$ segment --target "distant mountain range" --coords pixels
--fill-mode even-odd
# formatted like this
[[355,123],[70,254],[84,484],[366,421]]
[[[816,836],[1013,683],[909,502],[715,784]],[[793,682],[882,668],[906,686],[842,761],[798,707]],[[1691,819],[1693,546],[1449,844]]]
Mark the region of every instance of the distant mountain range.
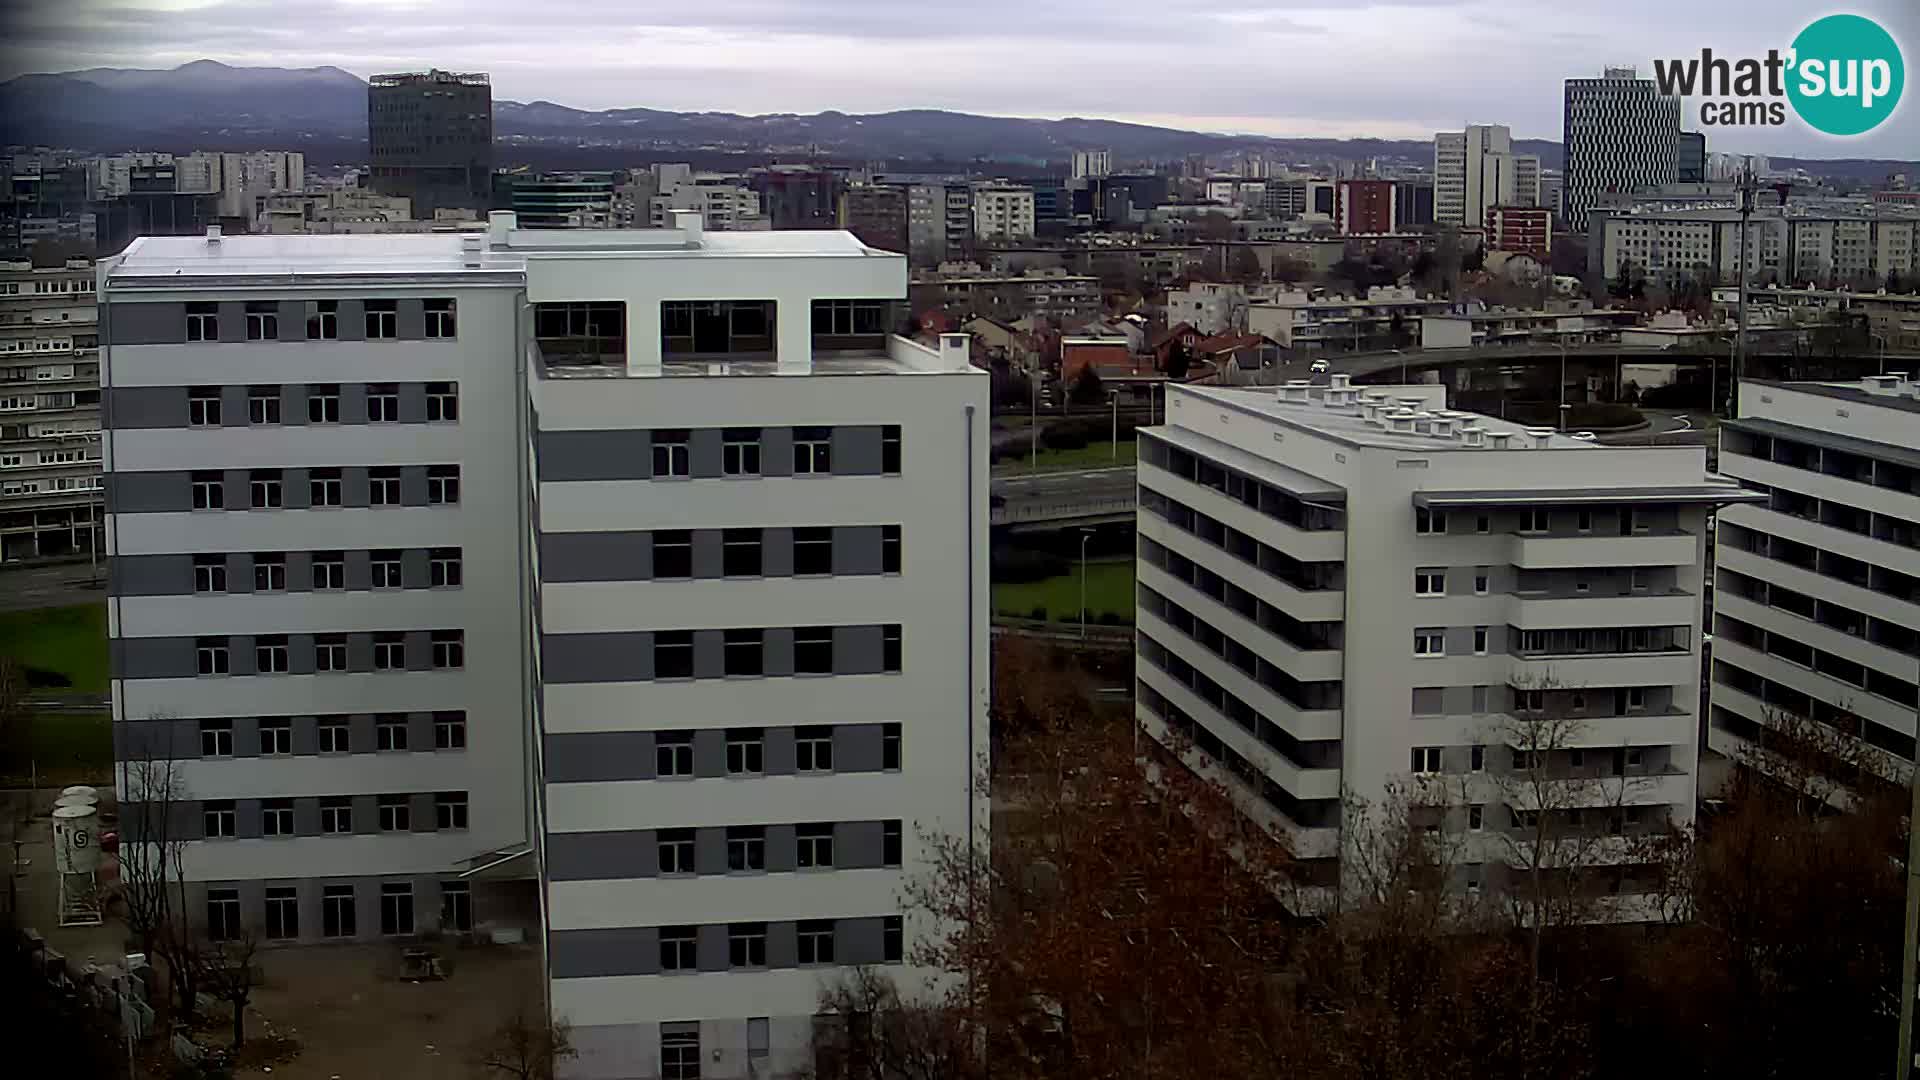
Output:
[[[1018,119],[933,110],[908,110],[866,115],[841,113],[744,115],[716,112],[685,113],[639,108],[587,111],[547,102],[494,101],[496,160],[502,164],[531,163],[538,167],[617,167],[666,158],[705,160],[742,156],[871,161],[957,166],[989,161],[1031,172],[1068,159],[1075,148],[1108,148],[1121,160],[1173,160],[1192,154],[1259,148],[1287,160],[1431,159],[1430,142],[1374,139],[1293,139],[1197,132],[1097,119]],[[364,161],[366,134],[366,83],[340,68],[244,68],[201,59],[170,70],[101,69],[22,76],[0,84],[0,144],[46,145],[95,151],[283,148],[303,150],[318,163]],[[1891,171],[1917,169],[1911,162],[1859,161],[1775,161],[1857,179],[1879,179]],[[1560,167],[1561,146],[1547,140],[1516,140],[1516,149],[1538,154],[1547,168]]]

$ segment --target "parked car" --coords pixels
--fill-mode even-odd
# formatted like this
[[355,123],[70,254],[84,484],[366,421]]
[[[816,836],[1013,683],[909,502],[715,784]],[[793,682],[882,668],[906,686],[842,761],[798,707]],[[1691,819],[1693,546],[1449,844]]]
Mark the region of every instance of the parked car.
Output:
[[1329,369],[1329,364],[1327,360],[1323,359],[1314,359],[1310,366],[1310,373],[1315,374],[1326,373]]

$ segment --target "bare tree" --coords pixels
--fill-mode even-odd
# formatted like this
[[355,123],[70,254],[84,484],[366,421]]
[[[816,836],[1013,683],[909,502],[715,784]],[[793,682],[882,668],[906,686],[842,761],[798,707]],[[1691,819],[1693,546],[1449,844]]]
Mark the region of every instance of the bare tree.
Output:
[[169,986],[181,1011],[191,1016],[199,972],[198,947],[186,929],[182,815],[187,809],[188,791],[164,724],[134,725],[120,766],[123,796],[121,801],[122,835],[117,854],[120,902],[125,920],[145,953],[166,960]]
[[946,1005],[904,1001],[890,978],[867,967],[856,967],[822,990],[815,1016],[812,1066],[802,1074],[821,1080],[959,1080],[985,1075],[977,1043],[959,1017]]
[[245,1012],[249,1005],[252,992],[260,985],[261,977],[256,961],[262,943],[259,933],[252,927],[240,926],[230,935],[216,939],[209,935],[198,944],[195,958],[199,968],[199,985],[215,998],[228,1004],[232,1011],[232,1048],[237,1051],[245,1041]]
[[571,1040],[571,1026],[566,1021],[551,1019],[539,1004],[523,998],[475,1047],[472,1054],[472,1062],[487,1075],[498,1075],[517,1080],[552,1080],[560,1063],[579,1055]]

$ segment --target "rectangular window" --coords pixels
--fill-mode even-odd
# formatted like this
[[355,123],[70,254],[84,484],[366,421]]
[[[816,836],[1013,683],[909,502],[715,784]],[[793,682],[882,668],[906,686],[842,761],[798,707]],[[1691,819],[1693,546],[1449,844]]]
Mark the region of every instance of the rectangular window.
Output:
[[377,383],[367,386],[366,403],[369,423],[393,423],[399,421],[398,386],[391,383]]
[[655,737],[656,753],[656,776],[660,778],[684,778],[693,776],[693,736],[691,732],[681,731],[659,732]]
[[1471,747],[1470,756],[1470,765],[1471,771],[1476,773],[1483,772],[1485,767],[1485,748],[1482,744]]
[[402,563],[401,551],[388,549],[370,552],[370,577],[372,589],[399,589],[403,587]]
[[430,586],[436,588],[450,588],[459,587],[462,583],[462,548],[437,548],[429,551]]
[[191,342],[215,342],[219,340],[218,323],[218,304],[211,302],[191,302],[186,305],[186,341]]
[[462,792],[441,792],[435,794],[435,813],[436,827],[441,830],[464,830],[468,828],[468,793]]
[[882,573],[901,573],[902,560],[902,527],[898,525],[883,525],[882,530]]
[[427,494],[429,504],[442,505],[458,504],[460,500],[460,470],[458,465],[434,465],[427,468]]
[[351,751],[350,724],[345,716],[323,716],[318,718],[317,729],[319,752],[330,754],[345,754]]
[[467,882],[442,882],[441,887],[441,930],[463,933],[471,932],[474,927],[471,890]]
[[255,592],[275,592],[287,590],[286,561],[284,554],[262,552],[253,555],[254,587]]
[[1489,639],[1489,628],[1485,626],[1475,626],[1473,632],[1473,654],[1478,655],[1487,655]]
[[432,664],[435,669],[447,670],[464,668],[464,632],[459,630],[442,630],[431,632]]
[[818,869],[831,868],[834,864],[833,840],[834,826],[830,823],[810,823],[796,826],[796,840],[798,845],[797,866],[804,869]]
[[344,589],[344,572],[345,566],[344,553],[337,551],[314,552],[312,559],[313,589],[317,591],[335,591]]
[[757,528],[736,528],[723,530],[723,575],[730,577],[749,577],[760,576],[762,572],[762,530]]
[[883,821],[883,850],[882,857],[883,865],[890,867],[899,867],[902,862],[902,822],[898,820]]
[[1416,595],[1424,597],[1441,596],[1445,594],[1445,574],[1443,570],[1431,569],[1419,569],[1414,574],[1414,586]]
[[898,425],[885,425],[882,430],[882,459],[881,470],[883,474],[896,475],[902,472],[902,428]]
[[809,726],[797,729],[795,745],[795,755],[796,770],[800,772],[827,772],[833,769],[833,732],[831,726]]
[[408,747],[408,728],[406,716],[399,714],[380,714],[375,717],[376,751],[406,751]]
[[690,475],[689,431],[683,429],[660,429],[652,432],[651,440],[652,454],[652,474],[655,478],[668,477],[686,477]]
[[384,832],[405,832],[411,830],[411,798],[404,794],[377,796],[377,814],[378,828]]
[[201,753],[203,757],[230,757],[234,755],[232,719],[202,719],[199,724],[201,739]]
[[1482,831],[1484,820],[1484,807],[1478,803],[1468,806],[1468,830],[1475,832]]
[[652,576],[657,579],[673,579],[688,578],[692,577],[691,552],[691,532],[684,530],[664,530],[653,533],[653,561]]
[[904,957],[904,935],[903,916],[883,916],[883,963],[901,963]]
[[724,673],[729,676],[758,676],[764,674],[764,631],[757,629],[728,629],[723,632],[723,653]]
[[207,890],[207,937],[214,942],[236,940],[241,934],[239,892],[235,889],[222,888]]
[[253,470],[249,475],[249,504],[252,509],[277,509],[283,506],[282,476],[279,470]]
[[794,529],[793,571],[796,576],[829,575],[833,570],[833,530],[829,527],[803,527]]
[[457,422],[459,415],[459,404],[457,384],[450,382],[435,382],[426,384],[426,403],[427,421],[432,422]]
[[250,341],[270,341],[278,339],[278,303],[273,301],[250,301],[245,304],[246,339]]
[[320,800],[320,820],[322,834],[341,835],[353,833],[351,802],[350,797],[329,797]]
[[734,968],[764,968],[766,964],[766,925],[762,923],[739,923],[729,925],[729,965]]
[[800,965],[826,965],[834,963],[834,923],[830,920],[805,920],[797,924],[797,960]]
[[1632,687],[1626,689],[1625,700],[1625,709],[1629,712],[1637,712],[1646,710],[1646,691],[1644,687]]
[[1447,530],[1447,521],[1445,512],[1432,510],[1425,508],[1416,508],[1416,533],[1423,535],[1445,534]]
[[282,402],[279,388],[275,386],[255,386],[248,389],[248,422],[252,425],[277,425],[282,423]]
[[204,637],[196,639],[196,659],[197,673],[202,676],[225,675],[229,673],[229,640],[224,637]]
[[264,836],[293,836],[295,831],[293,803],[291,799],[283,798],[262,800],[262,832]]
[[194,580],[196,593],[222,593],[226,591],[227,583],[227,569],[225,556],[216,554],[194,556]]
[[216,471],[197,471],[191,474],[191,482],[192,508],[196,510],[223,509],[224,503],[222,474]]
[[412,884],[404,883],[382,883],[381,888],[381,932],[385,935],[409,935],[415,932]]
[[887,723],[882,725],[882,770],[894,771],[901,769],[902,755],[901,743],[902,731],[900,723]]
[[292,719],[288,717],[263,717],[258,722],[259,751],[262,756],[282,756],[291,754],[292,730]]
[[1435,628],[1424,628],[1414,631],[1414,656],[1419,657],[1438,657],[1444,655],[1444,630]]
[[701,1050],[698,1023],[674,1025],[662,1025],[660,1048],[662,1080],[701,1080]]
[[736,872],[765,871],[765,829],[760,826],[728,826],[726,837],[728,862],[728,870]]
[[1551,521],[1549,511],[1542,509],[1523,509],[1520,514],[1519,532],[1530,534],[1546,533],[1549,529]]
[[794,429],[794,462],[793,471],[795,475],[814,474],[825,474],[831,472],[831,427],[801,427]]
[[1475,520],[1475,531],[1479,534],[1489,534],[1491,527],[1491,517],[1487,514],[1478,514]]
[[1593,515],[1591,510],[1582,509],[1577,511],[1576,531],[1583,534],[1593,532]]
[[723,431],[723,474],[730,476],[757,476],[761,474],[761,430],[757,428],[730,428]]
[[887,673],[899,673],[902,669],[902,626],[898,624],[887,624],[882,627],[882,638],[883,654],[882,661],[883,671]]
[[268,887],[265,891],[265,902],[266,938],[273,940],[285,940],[297,938],[299,934],[298,906],[298,893],[295,887]]
[[1411,771],[1416,774],[1438,774],[1441,770],[1441,747],[1414,747],[1412,751],[1412,766]]
[[659,631],[654,634],[654,678],[659,679],[673,679],[692,678],[694,674],[693,636],[691,631]]
[[1483,685],[1477,685],[1472,688],[1471,705],[1472,712],[1477,715],[1488,713],[1490,687]]
[[729,775],[760,775],[764,770],[764,734],[761,728],[737,728],[728,730],[726,734],[727,770]]
[[308,420],[310,424],[338,424],[340,420],[340,387],[336,384],[309,385],[307,393]]
[[396,467],[377,467],[369,469],[369,503],[374,506],[397,506],[402,504],[400,469]]
[[322,891],[322,935],[329,938],[346,938],[356,936],[356,918],[354,889],[353,885],[325,885]]
[[365,339],[370,340],[392,339],[397,337],[397,300],[373,300],[364,301]]
[[218,427],[222,424],[221,407],[221,392],[219,387],[202,386],[189,389],[189,425],[195,427]]
[[1539,713],[1545,711],[1545,696],[1544,691],[1536,689],[1518,690],[1515,695],[1515,703],[1518,710],[1524,712]]
[[[697,929],[690,926],[661,927],[659,937],[661,953],[660,964],[663,971],[692,971],[697,969]],[[683,1075],[698,1077],[698,1062],[696,1057],[693,1062],[694,1071]],[[697,1035],[694,1042],[697,1054]]]
[[1474,589],[1475,595],[1486,596],[1490,591],[1490,568],[1481,567],[1476,569],[1474,580]]
[[435,750],[453,750],[464,749],[467,744],[467,726],[464,712],[454,711],[443,711],[434,713]]
[[656,835],[658,872],[662,875],[687,875],[695,873],[695,842],[693,830],[684,828],[657,830]]
[[343,505],[343,471],[336,468],[313,469],[309,474],[310,496],[310,506],[315,507],[339,507]]
[[338,300],[333,300],[306,301],[307,339],[312,340],[333,340],[338,338]]
[[230,838],[236,836],[237,828],[235,803],[231,800],[211,800],[203,803],[203,835],[208,838]]
[[803,627],[795,629],[794,657],[794,669],[797,674],[831,674],[833,670],[834,649],[833,644],[833,631],[831,627]]
[[429,339],[452,339],[456,337],[456,314],[455,301],[450,298],[429,298],[424,300],[425,336]]

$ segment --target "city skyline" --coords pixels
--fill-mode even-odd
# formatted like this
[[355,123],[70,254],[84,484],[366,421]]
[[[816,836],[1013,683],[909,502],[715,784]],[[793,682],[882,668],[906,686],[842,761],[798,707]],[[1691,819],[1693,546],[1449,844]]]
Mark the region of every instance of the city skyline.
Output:
[[[488,0],[453,8],[439,0],[373,7],[364,0],[324,0],[292,10],[255,0],[84,0],[59,6],[35,1],[11,11],[0,76],[95,67],[169,67],[205,57],[236,65],[304,67],[331,64],[359,75],[430,67],[489,71],[498,99],[553,101],[576,108],[640,107],[758,113],[938,108],[1000,116],[1092,116],[1181,128],[1281,137],[1423,138],[1479,121],[1508,124],[1518,138],[1559,138],[1561,81],[1629,63],[1650,76],[1654,56],[1687,55],[1707,46],[1731,56],[1785,46],[1807,15],[1784,0],[1737,5],[1721,0],[1674,9],[1632,0],[1625,11],[1554,17],[1550,28],[1524,5],[1426,0],[1336,8],[1310,0],[1269,5],[1238,0],[1174,20],[1141,4],[1104,7],[1097,22],[1009,6],[995,18],[991,7],[963,27],[864,0],[827,0],[798,9],[751,0],[719,0],[694,12],[641,11],[597,0],[558,0],[532,25],[521,7]],[[1714,149],[1806,157],[1902,157],[1920,143],[1920,112],[1908,104],[1869,136],[1829,139],[1798,126],[1707,131]],[[1173,81],[1142,94],[1139,59],[1115,48],[1142,39],[1193,57],[1231,50],[1250,59],[1242,65],[1210,63],[1206,80]],[[1920,12],[1895,0],[1865,0],[1851,9],[1879,20],[1902,42],[1920,41]],[[1697,103],[1688,103],[1682,126],[1699,129]],[[1044,51],[1046,63],[1008,63]]]

